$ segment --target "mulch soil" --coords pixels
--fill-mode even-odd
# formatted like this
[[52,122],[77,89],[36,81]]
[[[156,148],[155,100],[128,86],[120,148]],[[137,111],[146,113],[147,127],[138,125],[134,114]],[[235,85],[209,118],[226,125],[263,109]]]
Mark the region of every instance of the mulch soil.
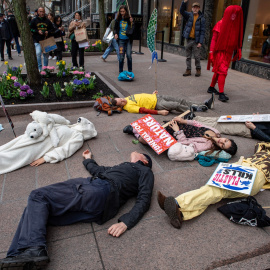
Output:
[[[57,77],[56,74],[52,74],[52,76],[47,78],[42,78],[41,86],[31,87],[34,92],[34,97],[28,97],[24,100],[12,98],[13,99],[7,99],[3,98],[5,105],[27,104],[38,103],[43,103],[64,102],[87,101],[93,100],[92,96],[97,93],[101,90],[103,91],[103,95],[113,95],[114,97],[118,97],[97,75],[92,72],[91,75],[96,75],[95,88],[92,90],[88,89],[86,93],[79,93],[75,91],[72,97],[68,97],[65,91],[62,92],[61,98],[57,98],[53,87],[53,83],[59,82],[62,88],[64,88],[64,82],[68,82],[72,81],[73,75],[60,78]],[[43,85],[45,81],[47,82],[50,90],[49,98],[44,98],[40,92],[42,91]]]

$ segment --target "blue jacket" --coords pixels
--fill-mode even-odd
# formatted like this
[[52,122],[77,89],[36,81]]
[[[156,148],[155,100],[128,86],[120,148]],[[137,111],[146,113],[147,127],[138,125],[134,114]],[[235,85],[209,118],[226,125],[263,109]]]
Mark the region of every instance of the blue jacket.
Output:
[[[186,11],[187,3],[183,2],[182,3],[180,8],[180,12],[181,14],[187,22],[183,33],[183,38],[184,36],[187,40],[189,38],[190,34],[193,24],[193,12],[188,12]],[[203,43],[205,34],[205,19],[201,11],[198,12],[199,16],[195,24],[195,42],[198,43]]]

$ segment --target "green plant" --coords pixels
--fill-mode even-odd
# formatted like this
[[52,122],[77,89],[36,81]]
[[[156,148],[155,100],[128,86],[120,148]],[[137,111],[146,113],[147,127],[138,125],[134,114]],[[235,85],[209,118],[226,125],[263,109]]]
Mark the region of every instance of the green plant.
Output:
[[43,86],[42,92],[41,90],[40,92],[43,96],[44,98],[48,98],[49,96],[49,89],[48,84],[46,81]]
[[89,80],[89,89],[93,90],[95,87],[96,81],[95,83],[96,78],[95,75],[93,76],[91,76]]
[[65,90],[68,97],[72,97],[73,93],[73,88],[74,88],[73,84],[67,83],[65,86]]
[[54,82],[53,87],[54,89],[57,97],[61,97],[62,95],[61,87],[59,83],[59,82],[55,83]]

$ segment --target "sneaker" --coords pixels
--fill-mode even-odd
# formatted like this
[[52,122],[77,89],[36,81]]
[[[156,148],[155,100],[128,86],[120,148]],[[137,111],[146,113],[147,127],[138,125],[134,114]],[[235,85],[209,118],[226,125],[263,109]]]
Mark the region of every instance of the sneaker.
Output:
[[51,59],[56,60],[57,60],[57,56],[55,56]]
[[218,99],[219,100],[223,102],[227,102],[228,99],[229,101],[229,99],[224,93],[220,93]]
[[101,56],[100,58],[105,62],[107,61]]
[[191,76],[191,70],[187,69],[185,73],[184,72],[183,76]]
[[11,56],[7,58],[10,60],[14,60],[13,59]]
[[191,107],[193,111],[202,112],[204,112],[208,110],[208,107],[205,105],[192,105]]
[[18,54],[18,57],[22,57],[22,55],[20,54]]
[[49,56],[48,59],[51,60],[52,58],[52,56]]
[[1,61],[5,61],[5,59],[3,58],[1,58]]
[[212,93],[212,97],[208,100],[206,100],[204,104],[209,108],[207,109],[212,109],[214,107],[214,103],[215,97],[214,93]]
[[15,49],[11,49],[11,51],[18,51]]
[[2,260],[2,265],[0,266],[4,266],[6,267],[11,266],[22,267],[26,264],[32,262],[39,265],[49,262],[49,259],[47,251],[45,248],[46,247],[30,247],[25,250],[20,254],[17,256],[12,257],[8,257]]
[[7,51],[6,53],[5,51],[5,55],[8,55]]
[[135,134],[133,132],[133,127],[131,125],[128,125],[123,129],[123,133],[126,133],[131,135]]
[[195,76],[197,77],[201,76],[201,69],[196,69],[196,73]]
[[207,91],[207,93],[213,93],[217,95],[220,93],[215,89],[215,88],[210,86]]

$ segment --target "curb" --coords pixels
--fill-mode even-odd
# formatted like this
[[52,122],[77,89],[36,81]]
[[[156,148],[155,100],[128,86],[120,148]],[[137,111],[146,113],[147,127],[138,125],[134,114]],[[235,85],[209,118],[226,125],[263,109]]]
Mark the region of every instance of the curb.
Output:
[[[95,100],[91,100],[89,101],[65,102],[47,103],[22,104],[16,105],[6,105],[5,107],[7,111],[10,116],[24,114],[30,113],[34,111],[35,110],[45,111],[60,110],[87,107],[93,107]],[[98,72],[94,72],[116,95],[120,97],[125,97],[110,83]],[[5,115],[3,110],[0,110],[0,117],[4,117]]]

